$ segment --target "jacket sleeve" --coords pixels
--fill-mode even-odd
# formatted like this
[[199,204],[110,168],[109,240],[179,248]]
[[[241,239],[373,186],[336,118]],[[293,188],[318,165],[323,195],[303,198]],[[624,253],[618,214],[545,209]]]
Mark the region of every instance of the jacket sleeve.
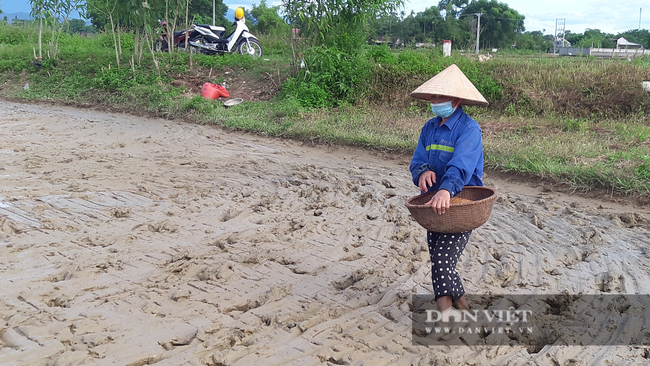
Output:
[[431,171],[435,172],[435,168],[428,164],[428,156],[426,150],[425,134],[426,124],[422,129],[419,139],[410,164],[410,171],[412,175],[412,180],[415,185],[418,186],[419,179],[422,174],[427,171]]
[[444,175],[441,179],[440,189],[447,189],[452,197],[456,196],[471,179],[479,160],[483,153],[481,133],[480,127],[477,125],[469,126],[460,134],[452,157],[446,165],[446,171]]

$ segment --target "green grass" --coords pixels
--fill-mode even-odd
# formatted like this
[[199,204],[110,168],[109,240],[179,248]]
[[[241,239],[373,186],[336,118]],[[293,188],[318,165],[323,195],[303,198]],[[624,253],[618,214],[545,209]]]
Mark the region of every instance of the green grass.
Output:
[[650,110],[650,96],[641,89],[641,81],[650,79],[650,67],[645,61],[630,63],[625,60],[613,59],[575,58],[566,57],[558,58],[543,57],[522,59],[497,57],[489,61],[493,64],[491,73],[505,87],[504,98],[496,103],[496,109],[513,108],[520,114],[553,116],[565,116],[574,118],[617,117],[637,113],[647,114]]
[[[532,124],[539,128],[532,131],[528,129],[529,123],[508,118],[505,123],[514,128],[506,130],[489,132],[484,134],[484,145],[487,165],[491,168],[503,171],[542,177],[549,177],[572,184],[575,188],[586,190],[594,188],[601,188],[620,194],[650,197],[650,144],[637,138],[636,133],[623,133],[619,131],[646,131],[645,120],[628,120],[624,126],[617,120],[585,121],[576,128],[566,129],[566,120],[555,121],[546,119],[537,120]],[[570,124],[575,127],[576,121]]]
[[414,148],[413,141],[417,140],[417,130],[409,127],[399,127],[377,119],[373,111],[350,107],[347,109],[334,111],[328,110],[305,109],[295,98],[272,102],[246,102],[235,107],[226,108],[220,103],[197,96],[186,100],[180,108],[183,112],[192,114],[194,120],[200,123],[216,123],[231,129],[257,132],[264,135],[291,138],[325,144],[341,144],[404,152]]

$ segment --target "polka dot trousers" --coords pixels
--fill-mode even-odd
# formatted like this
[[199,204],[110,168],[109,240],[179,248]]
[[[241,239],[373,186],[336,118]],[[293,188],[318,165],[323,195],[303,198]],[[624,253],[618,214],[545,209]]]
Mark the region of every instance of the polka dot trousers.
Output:
[[439,297],[451,295],[453,301],[458,300],[465,292],[460,277],[455,268],[458,260],[468,241],[471,231],[453,234],[439,233],[427,231],[428,247],[432,265],[432,282],[436,301]]

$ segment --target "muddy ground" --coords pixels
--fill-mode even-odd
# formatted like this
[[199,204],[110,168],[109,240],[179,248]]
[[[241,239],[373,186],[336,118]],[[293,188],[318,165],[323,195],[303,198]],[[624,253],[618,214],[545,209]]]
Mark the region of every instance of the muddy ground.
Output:
[[[431,293],[430,269],[424,230],[411,220],[403,200],[418,193],[410,180],[407,157],[346,149],[312,147],[295,142],[224,131],[219,128],[68,108],[0,102],[0,365],[320,365],[537,364],[542,365],[645,364],[649,353],[642,346],[588,347],[547,346],[532,353],[528,347],[427,347],[411,345],[410,295]],[[474,232],[458,266],[468,293],[650,293],[650,227],[645,209],[553,193],[487,176],[486,183],[499,189],[500,195],[488,223]]]

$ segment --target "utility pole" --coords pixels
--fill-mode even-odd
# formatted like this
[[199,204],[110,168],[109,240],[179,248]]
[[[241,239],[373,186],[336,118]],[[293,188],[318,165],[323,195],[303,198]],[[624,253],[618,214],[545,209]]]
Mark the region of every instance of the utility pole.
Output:
[[215,12],[216,12],[215,10],[216,6],[215,1],[217,0],[213,0],[213,18],[212,16],[213,20],[212,25],[215,26],[215,16],[216,16]]
[[640,30],[641,26],[641,20],[642,8],[640,8],[640,14],[639,21],[639,25],[638,29]]
[[556,18],[556,23],[554,36],[553,41],[553,53],[555,56],[556,52],[556,48],[557,49],[556,45],[557,41],[557,27],[558,21]]
[[431,37],[432,43],[435,43],[435,22],[432,22],[432,26]]
[[[563,19],[556,19],[556,23],[554,40],[553,45],[553,54],[555,55],[559,49],[559,47],[564,47],[565,45],[565,38],[566,18],[561,18]],[[561,42],[561,46],[557,47],[559,42]]]
[[481,16],[485,13],[476,13],[472,15],[476,15],[478,16],[477,31],[476,50],[476,54],[480,53],[479,52],[479,47],[480,29],[480,20]]

